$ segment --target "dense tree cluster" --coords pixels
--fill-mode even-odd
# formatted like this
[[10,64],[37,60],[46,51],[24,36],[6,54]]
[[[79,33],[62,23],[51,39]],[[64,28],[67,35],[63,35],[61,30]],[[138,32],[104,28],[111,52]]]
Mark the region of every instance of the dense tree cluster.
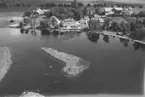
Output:
[[92,19],[91,18],[88,22],[89,30],[94,31],[92,30],[97,30],[101,28],[101,26],[98,20]]
[[62,20],[69,18],[74,18],[75,20],[79,20],[84,16],[83,11],[82,11],[78,9],[72,8],[58,7],[56,8],[51,10],[45,13],[45,15],[48,19],[49,18],[53,16],[57,16],[56,17]]
[[139,20],[141,19],[136,18],[134,19],[129,19],[131,20],[127,19],[125,19],[129,21],[125,22],[123,21],[121,22],[111,21],[111,19],[106,19],[104,25],[101,27],[104,28],[102,29],[109,30],[117,32],[123,32],[123,34],[130,34],[130,32],[134,32],[139,31],[142,29],[144,29],[145,25],[145,19]]
[[114,6],[126,8],[125,7],[140,8],[141,8],[145,7],[141,4],[122,4],[121,3],[119,4],[120,3],[116,4],[111,3],[113,4],[109,3],[94,3],[93,5],[89,4],[86,5],[89,7],[95,7],[93,8],[100,7],[113,7]]

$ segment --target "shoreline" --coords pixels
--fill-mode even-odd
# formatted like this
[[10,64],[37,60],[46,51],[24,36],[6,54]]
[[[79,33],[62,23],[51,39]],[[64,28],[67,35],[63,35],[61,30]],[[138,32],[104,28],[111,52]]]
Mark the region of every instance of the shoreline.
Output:
[[114,94],[85,94],[87,95],[83,94],[80,94],[76,95],[78,94],[74,95],[76,94],[70,95],[72,94],[68,95],[44,95],[40,93],[32,92],[24,92],[19,96],[20,95],[16,95],[6,96],[7,97],[144,97],[144,95],[132,95],[126,94],[126,95],[124,94],[120,95]]
[[11,55],[8,47],[0,47],[0,52],[4,52],[0,55],[2,55],[0,61],[0,82],[2,80],[8,71],[10,67],[11,63],[12,65]]

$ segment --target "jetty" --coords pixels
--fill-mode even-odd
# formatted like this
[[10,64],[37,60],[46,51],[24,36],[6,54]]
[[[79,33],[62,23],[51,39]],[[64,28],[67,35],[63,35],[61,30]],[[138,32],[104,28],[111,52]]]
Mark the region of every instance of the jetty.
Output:
[[95,32],[98,34],[106,35],[115,37],[124,39],[128,40],[142,44],[144,44],[145,46],[145,41],[137,40],[135,40],[131,38],[126,35],[122,36],[120,35],[116,35],[116,33],[111,32],[107,31],[103,31],[101,32]]
[[10,67],[10,66],[12,63],[10,51],[8,47],[0,47],[0,82],[4,77],[5,75],[8,71]]
[[65,67],[63,69],[64,73],[68,76],[76,76],[83,72],[85,70],[89,67],[90,63],[84,60],[79,57],[75,56],[71,54],[63,53],[65,52],[60,52],[54,49],[45,47],[42,47],[41,49],[55,58],[65,63]]

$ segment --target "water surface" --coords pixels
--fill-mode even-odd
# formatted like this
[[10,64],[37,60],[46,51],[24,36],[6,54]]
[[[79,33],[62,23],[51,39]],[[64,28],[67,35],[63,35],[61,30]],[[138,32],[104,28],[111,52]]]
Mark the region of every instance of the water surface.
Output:
[[[10,69],[4,78],[0,83],[0,95],[15,95],[20,94],[25,91],[39,92],[43,94],[119,94],[117,95],[124,94],[137,94],[142,95],[144,92],[144,78],[145,50],[145,46],[135,43],[121,39],[110,37],[94,34],[88,34],[84,32],[77,34],[72,33],[64,35],[41,35],[41,32],[38,30],[36,34],[32,33],[21,33],[19,29],[0,28],[0,46],[7,45],[11,49],[13,63]],[[90,68],[86,70],[80,75],[76,77],[68,77],[63,74],[62,69],[64,65],[63,63],[55,59],[44,52],[40,48],[42,47],[48,47],[52,48],[68,53],[75,55],[84,59],[90,62],[91,64]]]

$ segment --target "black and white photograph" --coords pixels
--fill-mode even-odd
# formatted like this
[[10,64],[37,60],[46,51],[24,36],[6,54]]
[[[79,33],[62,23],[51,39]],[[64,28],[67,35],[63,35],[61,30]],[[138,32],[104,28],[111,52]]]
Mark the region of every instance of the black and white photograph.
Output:
[[145,0],[0,0],[0,97],[145,97]]

